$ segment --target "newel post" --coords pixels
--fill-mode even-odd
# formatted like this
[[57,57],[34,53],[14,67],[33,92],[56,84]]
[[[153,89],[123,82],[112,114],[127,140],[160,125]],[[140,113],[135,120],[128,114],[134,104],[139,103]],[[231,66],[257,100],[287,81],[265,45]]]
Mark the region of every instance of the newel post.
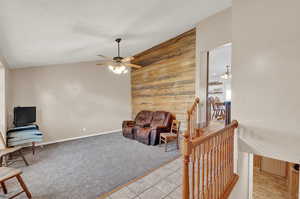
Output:
[[[185,199],[189,199],[189,165],[191,149],[191,143],[189,137],[189,131],[187,130],[183,136],[184,136],[182,147],[183,161],[183,171],[182,188],[183,186],[182,194],[182,198]],[[189,124],[188,125],[189,127]]]

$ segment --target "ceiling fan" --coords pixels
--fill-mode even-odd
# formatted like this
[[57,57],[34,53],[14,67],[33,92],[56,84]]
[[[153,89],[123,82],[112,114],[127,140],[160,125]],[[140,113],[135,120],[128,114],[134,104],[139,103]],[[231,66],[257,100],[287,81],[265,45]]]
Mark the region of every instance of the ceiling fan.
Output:
[[139,69],[139,68],[143,67],[135,64],[132,64],[131,61],[135,58],[131,56],[124,58],[120,56],[120,46],[121,38],[117,38],[115,41],[117,42],[118,48],[118,54],[115,58],[114,56],[113,58],[102,55],[97,55],[103,58],[100,63],[96,64],[102,66],[108,66],[109,69],[113,72],[117,74],[124,74],[128,72],[128,67]]
[[232,78],[232,75],[230,71],[230,65],[226,65],[226,71],[222,76],[221,74],[221,78],[227,80]]

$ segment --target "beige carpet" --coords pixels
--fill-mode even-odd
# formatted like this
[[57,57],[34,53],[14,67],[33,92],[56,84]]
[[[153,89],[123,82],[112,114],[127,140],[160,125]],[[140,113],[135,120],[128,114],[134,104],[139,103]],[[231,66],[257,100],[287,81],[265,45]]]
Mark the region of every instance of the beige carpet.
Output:
[[[14,167],[22,167],[24,179],[28,186],[32,194],[34,199],[94,199],[106,192],[108,192],[121,185],[122,185],[135,178],[143,175],[148,171],[155,168],[172,159],[179,156],[179,151],[175,150],[175,144],[170,145],[170,152],[164,152],[164,147],[152,146],[147,146],[136,141],[124,138],[119,132],[111,134],[81,139],[79,140],[49,145],[39,148],[35,160],[29,152],[25,155],[31,165],[29,167],[25,167],[22,162],[18,162]],[[13,179],[8,184],[8,191],[12,193],[19,188]],[[19,198],[26,198],[23,194]]]

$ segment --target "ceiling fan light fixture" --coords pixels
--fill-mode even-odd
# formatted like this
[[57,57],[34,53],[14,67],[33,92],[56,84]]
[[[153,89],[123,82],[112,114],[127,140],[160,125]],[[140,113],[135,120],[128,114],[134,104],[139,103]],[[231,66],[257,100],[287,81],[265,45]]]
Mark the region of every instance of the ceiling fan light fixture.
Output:
[[113,73],[118,74],[124,74],[128,73],[128,69],[123,65],[119,66],[115,66],[109,65],[108,69],[109,67],[109,71],[110,69]]
[[221,78],[227,80],[232,78],[232,75],[229,69],[230,67],[228,64],[226,67],[226,71],[222,76],[221,74]]
[[117,42],[118,48],[118,52],[117,56],[112,58],[102,55],[97,55],[103,58],[102,63],[98,63],[97,65],[104,66],[108,67],[113,73],[118,74],[125,74],[129,72],[129,68],[133,68],[138,69],[142,67],[136,64],[132,64],[131,61],[135,58],[131,56],[129,56],[124,58],[120,56],[120,46],[121,38],[117,38],[115,41]]
[[226,74],[228,73],[224,74],[221,76],[221,78],[226,80],[231,79],[232,75],[230,74]]

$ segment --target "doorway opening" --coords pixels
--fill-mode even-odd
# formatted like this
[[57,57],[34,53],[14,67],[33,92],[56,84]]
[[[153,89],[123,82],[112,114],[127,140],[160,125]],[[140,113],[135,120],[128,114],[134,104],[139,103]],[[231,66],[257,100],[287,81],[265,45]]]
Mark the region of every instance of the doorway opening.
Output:
[[215,122],[225,124],[229,124],[231,121],[231,77],[232,79],[231,70],[231,66],[232,44],[230,43],[223,45],[212,50],[208,52],[207,59],[208,57],[207,66],[207,101],[207,113],[206,117],[208,122]]
[[270,158],[258,155],[254,155],[253,162],[253,192],[252,199],[263,199],[267,198],[278,199],[299,199],[299,164],[289,162]]

